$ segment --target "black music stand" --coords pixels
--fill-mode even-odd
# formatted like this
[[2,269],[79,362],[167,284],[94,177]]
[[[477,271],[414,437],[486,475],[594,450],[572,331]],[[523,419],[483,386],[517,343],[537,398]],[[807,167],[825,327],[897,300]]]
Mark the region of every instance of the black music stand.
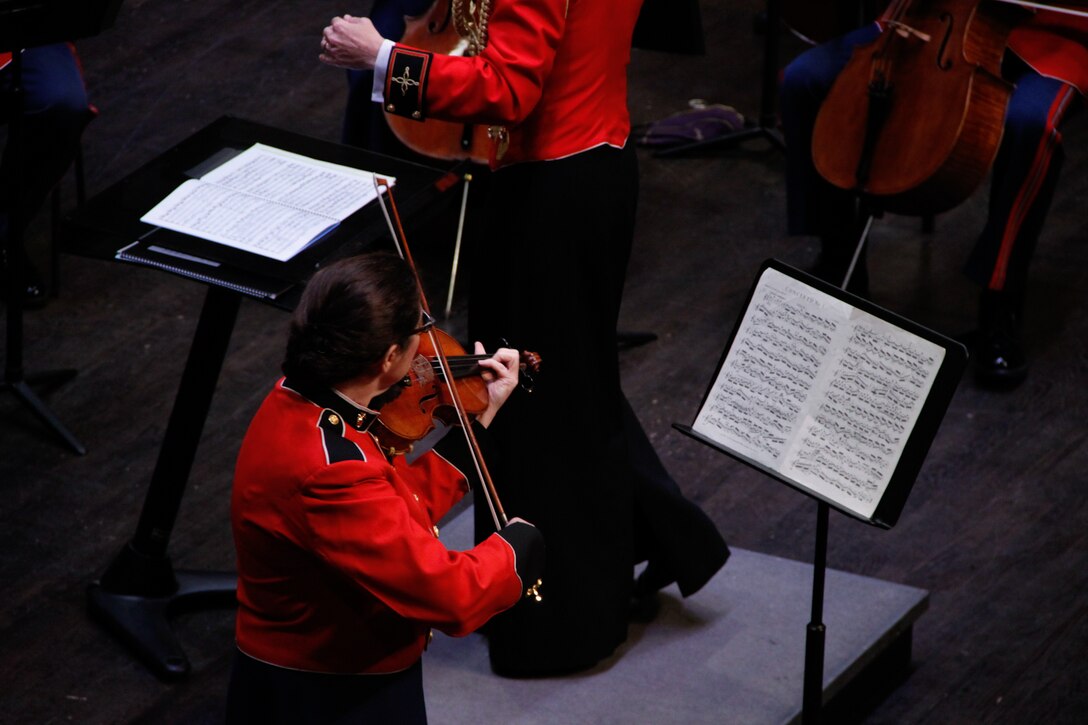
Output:
[[[168,618],[178,611],[212,605],[229,605],[235,602],[236,578],[235,573],[176,570],[166,552],[241,302],[247,296],[285,310],[293,309],[306,280],[317,266],[357,252],[388,233],[378,204],[369,204],[351,215],[325,237],[289,261],[283,273],[284,291],[272,297],[240,292],[227,278],[220,282],[206,275],[207,293],[135,533],[87,591],[90,614],[129,647],[162,679],[177,679],[188,674],[190,666]],[[236,118],[223,117],[87,202],[64,222],[63,241],[80,240],[68,251],[97,259],[114,260],[119,250],[151,232],[162,233],[165,245],[172,234],[139,221],[140,217],[181,183],[231,150],[245,149],[256,142],[319,159],[395,177],[399,206],[406,217],[419,213],[441,195],[435,184],[445,176],[440,170],[296,134]],[[225,270],[253,272],[260,259],[247,262],[224,247],[220,260]],[[179,268],[168,271],[194,279]],[[260,274],[271,271],[266,258]]]
[[774,260],[768,260],[762,267],[692,426],[673,424],[676,429],[814,498],[818,502],[810,621],[806,630],[802,724],[815,725],[822,720],[825,635],[823,608],[830,506],[869,524],[888,530],[896,523],[966,365],[967,354],[963,345],[845,292],[850,273],[839,288]]
[[[20,143],[24,97],[22,85],[21,49],[97,35],[113,23],[122,0],[0,0],[0,51],[11,51],[13,111],[9,127],[8,143],[14,147]],[[4,251],[6,259],[5,285],[8,292],[6,319],[6,358],[0,390],[10,390],[48,427],[79,455],[85,454],[86,449],[80,442],[34,392],[32,385],[44,386],[51,389],[68,381],[77,374],[71,369],[38,372],[27,375],[23,367],[23,325],[25,273],[23,269],[24,231],[30,220],[16,204],[9,211],[9,227]]]
[[761,100],[758,121],[753,125],[748,125],[735,131],[699,141],[675,146],[657,151],[654,156],[661,157],[678,156],[697,152],[707,148],[740,143],[752,138],[763,138],[769,141],[780,150],[785,150],[785,143],[777,127],[776,102],[779,47],[780,9],[780,0],[766,0],[765,20],[763,29],[764,33],[763,64],[761,78]]
[[[780,0],[766,0],[765,10],[757,20],[756,29],[764,34],[761,99],[758,121],[733,132],[710,138],[661,150],[654,155],[660,157],[679,155],[696,152],[706,148],[739,143],[752,138],[765,138],[780,150],[785,150],[785,143],[778,129],[777,104],[780,39],[779,34],[784,26]],[[838,32],[845,32],[859,25],[872,12],[865,0],[837,0],[833,16]],[[793,31],[795,35],[811,45],[818,41]],[[831,29],[823,28],[824,32],[831,33]]]

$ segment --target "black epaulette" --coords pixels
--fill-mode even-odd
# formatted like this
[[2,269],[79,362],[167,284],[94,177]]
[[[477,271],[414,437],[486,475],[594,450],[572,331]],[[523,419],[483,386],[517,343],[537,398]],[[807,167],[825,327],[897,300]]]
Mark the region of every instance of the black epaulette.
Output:
[[326,454],[326,459],[329,464],[353,460],[366,461],[365,455],[356,443],[345,437],[345,422],[341,415],[332,409],[327,408],[322,411],[318,425],[322,432],[324,449]]
[[388,113],[421,121],[426,117],[424,101],[428,73],[433,55],[432,53],[399,46],[394,46],[390,56],[384,92],[385,103],[384,108]]
[[308,385],[300,381],[285,379],[282,384],[284,388],[295,392],[322,408],[318,425],[322,432],[325,451],[329,463],[351,460],[366,460],[365,454],[355,443],[345,437],[345,427],[349,426],[360,432],[366,432],[377,417],[374,413],[360,408],[346,400],[328,388]]

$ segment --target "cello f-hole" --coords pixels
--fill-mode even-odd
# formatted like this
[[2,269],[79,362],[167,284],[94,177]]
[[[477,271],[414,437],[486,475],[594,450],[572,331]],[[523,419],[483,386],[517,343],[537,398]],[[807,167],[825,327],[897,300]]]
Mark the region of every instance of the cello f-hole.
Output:
[[950,43],[954,20],[951,14],[947,13],[943,13],[938,19],[947,27],[937,54],[937,65],[940,70],[947,71],[953,66],[953,61],[947,57],[948,48]]

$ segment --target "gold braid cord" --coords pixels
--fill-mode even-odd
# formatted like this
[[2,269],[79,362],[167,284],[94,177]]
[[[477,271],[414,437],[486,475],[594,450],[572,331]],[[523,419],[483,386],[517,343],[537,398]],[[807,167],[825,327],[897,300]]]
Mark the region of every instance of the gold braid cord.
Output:
[[[467,41],[466,56],[476,56],[486,47],[488,22],[492,0],[452,0],[452,10],[454,26],[459,35]],[[509,146],[509,132],[504,126],[489,126],[487,133],[490,140],[496,144],[495,153],[497,159],[501,159]]]
[[491,6],[491,0],[452,0],[453,17],[457,33],[468,41],[468,48],[466,54],[470,56],[478,54],[486,45],[487,24]]

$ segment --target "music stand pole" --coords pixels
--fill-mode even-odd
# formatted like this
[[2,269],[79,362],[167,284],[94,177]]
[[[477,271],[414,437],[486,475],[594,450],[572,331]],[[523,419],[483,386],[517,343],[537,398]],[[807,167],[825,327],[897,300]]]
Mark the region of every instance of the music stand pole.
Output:
[[169,616],[186,603],[195,606],[202,603],[234,605],[237,576],[232,572],[175,571],[167,554],[167,548],[242,299],[239,293],[210,284],[208,290],[164,438],[134,536],[117,555],[99,581],[90,584],[87,591],[89,611],[137,653],[163,679],[177,679],[189,673],[190,665],[171,627]]
[[656,157],[676,156],[716,146],[739,143],[748,139],[758,137],[765,138],[780,150],[785,151],[785,143],[777,129],[777,118],[775,98],[777,93],[780,21],[780,0],[766,0],[766,18],[760,111],[758,123],[720,136],[664,149],[655,153]]
[[807,627],[803,688],[802,725],[817,725],[821,722],[822,712],[823,678],[826,627],[822,621],[828,535],[829,513],[829,505],[822,501],[818,501],[816,539],[813,570],[813,586],[810,621]]
[[[823,678],[826,627],[822,620],[824,596],[830,507],[825,501],[818,501],[813,567],[813,579],[810,621],[807,627],[803,681],[802,725],[818,725],[822,722]],[[860,228],[856,247],[840,288],[846,290],[868,238],[873,218],[866,205],[859,201],[855,217]]]
[[[26,377],[23,367],[23,296],[25,281],[23,266],[24,227],[28,221],[18,203],[12,203],[9,211],[8,230],[5,248],[7,301],[5,366],[0,390],[11,390],[45,424],[79,455],[86,454],[86,449],[29,386],[33,383],[55,387],[74,377],[77,371],[68,369],[42,372]],[[24,101],[21,48],[12,48],[12,93],[14,97],[13,116],[9,126],[8,143],[12,149],[19,149]]]

